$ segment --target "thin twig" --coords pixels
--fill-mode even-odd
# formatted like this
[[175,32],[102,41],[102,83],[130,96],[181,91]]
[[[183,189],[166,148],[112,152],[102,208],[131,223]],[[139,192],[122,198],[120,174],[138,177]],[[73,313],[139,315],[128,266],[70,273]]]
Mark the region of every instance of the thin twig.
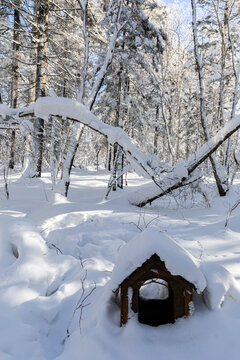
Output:
[[55,245],[52,243],[51,242],[51,247],[55,248],[58,254],[59,251],[62,255],[64,253],[59,249],[61,248],[59,248]]
[[233,211],[237,208],[240,203],[240,199],[239,198],[236,202],[228,212],[227,217],[225,223],[225,229],[228,225],[228,224],[232,211]]

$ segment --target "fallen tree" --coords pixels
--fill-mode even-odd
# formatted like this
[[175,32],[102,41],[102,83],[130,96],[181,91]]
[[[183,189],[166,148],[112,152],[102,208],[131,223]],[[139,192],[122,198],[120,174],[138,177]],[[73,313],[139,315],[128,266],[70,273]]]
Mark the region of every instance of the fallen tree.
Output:
[[190,179],[193,172],[212,154],[217,150],[219,146],[240,128],[240,114],[230,121],[214,136],[194,153],[190,156],[188,160],[178,164],[171,169],[163,178],[159,180],[154,176],[153,180],[156,186],[143,193],[142,192],[138,194],[138,198],[132,197],[130,200],[131,203],[140,207],[142,207],[165,195],[170,193],[174,190],[187,185],[191,181]]
[[[240,128],[240,115],[236,116],[230,121],[213,137],[201,147],[185,161],[180,163],[171,168],[168,164],[162,162],[156,157],[146,156],[138,149],[134,145],[128,136],[123,130],[104,123],[94,115],[82,104],[72,99],[47,97],[37,99],[35,104],[30,105],[28,108],[12,109],[2,108],[2,116],[14,119],[17,123],[21,123],[21,119],[29,115],[33,115],[45,120],[52,116],[58,116],[64,119],[69,119],[83,124],[105,136],[111,144],[117,143],[123,150],[129,162],[135,171],[145,177],[152,179],[154,184],[151,188],[141,193],[137,193],[129,199],[132,204],[141,207],[163,196],[172,192],[172,191],[188,184],[192,181],[191,177],[193,173],[210,155],[214,153],[221,144]],[[64,188],[64,175],[61,181]],[[58,186],[58,191],[62,188]],[[0,116],[1,114],[1,105],[0,107]]]

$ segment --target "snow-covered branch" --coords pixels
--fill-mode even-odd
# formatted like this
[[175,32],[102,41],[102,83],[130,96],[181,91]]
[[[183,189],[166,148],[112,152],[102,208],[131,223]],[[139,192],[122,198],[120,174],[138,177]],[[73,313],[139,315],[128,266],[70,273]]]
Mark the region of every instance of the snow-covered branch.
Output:
[[[42,119],[48,120],[49,116],[58,116],[64,119],[69,119],[85,125],[103,135],[107,137],[109,143],[113,144],[117,143],[124,151],[128,160],[135,171],[144,176],[152,179],[155,185],[148,191],[139,193],[135,197],[130,199],[130,202],[141,207],[161,197],[182,186],[184,186],[191,181],[190,176],[196,168],[206,160],[210,155],[214,153],[219,146],[235,132],[240,128],[240,114],[226,124],[219,132],[201,147],[198,151],[191,155],[187,161],[180,163],[173,167],[168,167],[156,157],[155,164],[151,163],[151,159],[143,154],[140,150],[136,148],[128,136],[123,129],[109,125],[104,123],[89,111],[87,107],[73,99],[61,98],[45,97],[37,99],[36,103],[27,108],[19,109],[10,109],[7,111],[5,107],[3,108],[5,115],[10,113],[12,117],[20,118],[31,114]],[[1,114],[1,106],[0,108],[0,116]]]
[[151,178],[154,176],[154,172],[147,162],[147,159],[141,151],[135,147],[124,130],[104,123],[89,111],[87,107],[75,100],[64,98],[43,97],[37,100],[34,106],[31,105],[29,108],[18,109],[18,111],[13,112],[20,117],[32,114],[42,119],[48,120],[50,115],[59,116],[65,119],[67,118],[71,120],[76,121],[107,137],[109,143],[112,144],[117,143],[122,148],[135,171],[136,171],[145,177]]

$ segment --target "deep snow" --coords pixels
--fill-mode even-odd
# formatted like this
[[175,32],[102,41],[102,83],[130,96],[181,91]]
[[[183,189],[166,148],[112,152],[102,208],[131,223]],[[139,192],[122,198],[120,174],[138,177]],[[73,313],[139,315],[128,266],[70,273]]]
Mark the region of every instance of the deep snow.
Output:
[[[195,297],[195,313],[187,319],[180,319],[175,323],[154,328],[138,323],[136,317],[132,317],[124,327],[119,328],[119,307],[112,299],[110,281],[112,271],[120,249],[148,226],[154,225],[180,244],[200,262],[209,283],[209,290],[214,294],[220,294],[219,287],[227,293],[230,287],[236,288],[232,282],[240,283],[240,226],[239,222],[240,206],[232,213],[227,230],[224,225],[228,211],[240,192],[238,186],[224,199],[211,200],[211,207],[206,207],[201,198],[194,198],[194,208],[181,208],[181,202],[190,205],[189,194],[177,198],[167,197],[144,209],[139,209],[129,204],[127,198],[131,192],[148,181],[133,174],[129,174],[129,187],[111,194],[108,201],[104,200],[108,175],[104,172],[86,172],[74,170],[68,201],[59,196],[52,203],[50,191],[51,187],[50,174],[45,173],[42,179],[22,180],[18,174],[10,176],[9,181],[10,200],[6,201],[2,181],[0,191],[1,206],[0,211],[0,323],[1,330],[0,343],[0,360],[73,360],[77,359],[92,360],[144,359],[150,356],[153,360],[162,357],[169,360],[182,359],[226,359],[239,360],[240,346],[239,338],[240,326],[240,307],[237,294],[226,295],[221,306],[214,306],[220,302],[218,298],[211,298],[213,310],[209,310],[204,304],[200,296]],[[229,272],[234,276],[229,281]],[[210,183],[212,195],[214,191]]]

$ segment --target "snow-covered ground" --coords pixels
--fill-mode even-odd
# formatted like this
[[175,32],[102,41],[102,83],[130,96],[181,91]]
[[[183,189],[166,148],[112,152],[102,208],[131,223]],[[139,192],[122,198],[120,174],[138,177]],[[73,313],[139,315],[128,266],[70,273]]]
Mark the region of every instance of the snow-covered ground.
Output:
[[[236,280],[240,285],[240,206],[231,215],[227,230],[224,225],[229,210],[238,197],[238,187],[231,191],[226,198],[211,200],[211,206],[207,207],[202,199],[194,199],[194,207],[189,207],[189,199],[186,194],[181,199],[168,197],[141,210],[129,204],[127,198],[131,192],[147,182],[133,174],[129,175],[129,186],[110,195],[109,200],[104,200],[108,175],[104,172],[87,172],[74,170],[68,201],[59,196],[52,202],[50,192],[51,186],[50,175],[46,173],[42,179],[22,180],[17,173],[9,178],[10,199],[6,201],[2,179],[0,191],[0,354],[0,360],[96,360],[110,360],[155,359],[164,358],[168,360],[187,359],[239,360],[240,348],[240,305],[235,298],[227,296],[221,307],[211,311],[204,305],[200,297],[195,298],[195,312],[190,318],[177,320],[175,324],[164,325],[154,328],[138,323],[137,318],[133,316],[124,327],[119,328],[119,307],[113,300],[110,279],[120,248],[149,226],[154,225],[180,244],[200,262],[210,262],[205,267],[205,271],[211,268],[210,264],[220,264],[233,274]],[[187,207],[177,206],[184,200]]]

